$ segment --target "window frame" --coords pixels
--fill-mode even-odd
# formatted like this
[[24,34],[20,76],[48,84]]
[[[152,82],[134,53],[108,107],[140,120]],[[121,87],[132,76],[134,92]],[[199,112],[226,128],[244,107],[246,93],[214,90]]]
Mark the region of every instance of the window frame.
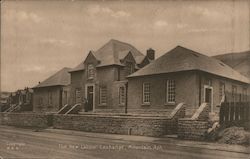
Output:
[[[107,105],[107,97],[108,91],[107,86],[103,85],[99,86],[99,105]],[[104,94],[103,93],[103,88],[105,90],[105,94]],[[105,98],[103,98],[103,95],[106,95],[104,96]],[[104,101],[102,100],[104,99]]]
[[[143,92],[142,93],[143,99],[142,103],[143,101],[143,104],[149,105],[151,101],[151,83],[147,82],[144,82],[143,85]],[[150,91],[146,92],[145,91],[145,86],[148,85],[149,85],[149,90]],[[148,99],[149,100],[145,101],[146,98],[145,97],[146,93],[147,93],[148,97]]]
[[[93,79],[94,77],[94,65],[92,63],[88,63],[90,64],[87,64],[87,79]],[[91,69],[90,67],[91,65]]]
[[[175,104],[176,102],[176,84],[175,80],[171,79],[167,79],[165,85],[165,102],[168,104]],[[173,89],[172,87],[173,91],[174,92],[170,92],[174,94],[173,95],[174,100],[172,101],[171,102],[169,98],[170,90],[169,89],[170,81],[174,82],[173,83]]]
[[[120,86],[118,90],[119,103],[118,101],[119,105],[125,105],[126,101],[126,87],[124,86]],[[121,90],[121,88],[123,88],[123,93],[124,93],[122,97]],[[123,100],[124,100],[124,101],[123,102]]]

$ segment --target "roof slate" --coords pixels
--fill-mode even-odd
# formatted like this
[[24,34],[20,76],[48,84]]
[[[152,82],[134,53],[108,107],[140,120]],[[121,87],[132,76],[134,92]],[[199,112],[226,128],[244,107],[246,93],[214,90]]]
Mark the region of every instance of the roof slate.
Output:
[[176,47],[157,59],[153,61],[149,64],[143,68],[132,74],[127,77],[133,77],[149,75],[167,73],[183,71],[194,70],[198,70],[206,72],[227,78],[239,81],[246,83],[250,83],[250,81],[244,76],[219,60],[207,56],[181,46]]
[[[120,60],[124,58],[130,52],[131,52],[135,59],[138,65],[145,57],[146,56],[139,51],[133,46],[127,43],[112,39],[110,41],[101,47],[101,48],[94,52],[92,52],[96,59],[100,61],[100,64],[97,66],[99,67],[111,65],[119,65],[123,66]],[[71,70],[69,71],[72,72],[77,71],[84,70],[84,61]],[[140,56],[140,58],[137,57]]]
[[36,86],[33,88],[39,88],[43,87],[56,86],[60,85],[65,86],[70,84],[70,74],[68,72],[71,68],[64,67],[64,68],[57,72],[53,75],[48,78],[40,83]]

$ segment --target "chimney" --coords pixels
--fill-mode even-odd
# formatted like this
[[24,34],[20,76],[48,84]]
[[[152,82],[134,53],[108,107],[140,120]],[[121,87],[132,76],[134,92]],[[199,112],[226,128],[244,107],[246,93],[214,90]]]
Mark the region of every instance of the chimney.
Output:
[[147,56],[149,60],[154,60],[155,58],[155,50],[154,50],[151,48],[150,47],[147,51],[147,55],[145,56]]

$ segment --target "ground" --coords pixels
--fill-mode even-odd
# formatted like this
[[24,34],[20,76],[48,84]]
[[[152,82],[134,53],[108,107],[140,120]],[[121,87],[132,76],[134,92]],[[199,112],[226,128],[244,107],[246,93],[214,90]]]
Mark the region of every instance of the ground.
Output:
[[55,129],[40,130],[17,128],[4,126],[0,126],[0,156],[5,159],[10,158],[41,159],[50,159],[54,158],[63,159],[81,159],[79,158],[88,159],[122,159],[133,158],[152,159],[150,158],[164,159],[168,158],[175,159],[192,159],[196,158],[207,159],[221,158],[225,159],[236,158],[250,158],[250,154],[249,147],[232,146],[222,145],[211,143],[187,141],[182,141],[174,139],[162,138],[141,137],[121,135],[100,134],[94,133],[88,133],[64,130],[53,130]]

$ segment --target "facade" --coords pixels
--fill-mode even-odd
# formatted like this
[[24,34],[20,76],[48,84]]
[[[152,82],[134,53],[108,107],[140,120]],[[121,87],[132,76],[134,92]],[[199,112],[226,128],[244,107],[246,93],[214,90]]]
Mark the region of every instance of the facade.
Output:
[[5,96],[5,103],[2,108],[2,111],[6,111],[7,110],[11,107],[13,108],[17,106],[19,107],[15,109],[12,110],[15,111],[32,111],[33,107],[33,90],[30,88],[26,87],[25,89],[21,90],[17,90],[16,92],[12,92],[7,95],[9,96]]
[[70,74],[67,72],[71,69],[69,68],[64,68],[59,71],[42,82],[41,82],[36,86],[33,88],[34,92],[33,103],[33,111],[36,112],[56,112],[60,110],[63,106],[69,103],[69,94],[70,90],[69,86],[70,82]]
[[184,102],[187,106],[187,114],[192,114],[201,104],[205,102],[210,104],[210,111],[215,113],[219,112],[219,104],[224,100],[236,102],[249,100],[248,96],[250,92],[249,83],[249,79],[239,73],[220,61],[185,48],[178,46],[145,67],[129,76],[128,77],[128,112],[132,113],[137,112],[150,113],[154,112],[163,113],[173,109],[178,103]]
[[82,103],[83,101],[87,101],[87,107],[84,111],[95,112],[126,112],[127,97],[127,81],[126,77],[131,74],[148,64],[154,59],[154,50],[150,48],[147,52],[147,56],[144,55],[133,46],[129,44],[115,40],[111,40],[96,51],[90,51],[86,59],[82,62],[76,67],[70,71],[71,77],[71,83],[70,104],[73,105],[78,103]]

